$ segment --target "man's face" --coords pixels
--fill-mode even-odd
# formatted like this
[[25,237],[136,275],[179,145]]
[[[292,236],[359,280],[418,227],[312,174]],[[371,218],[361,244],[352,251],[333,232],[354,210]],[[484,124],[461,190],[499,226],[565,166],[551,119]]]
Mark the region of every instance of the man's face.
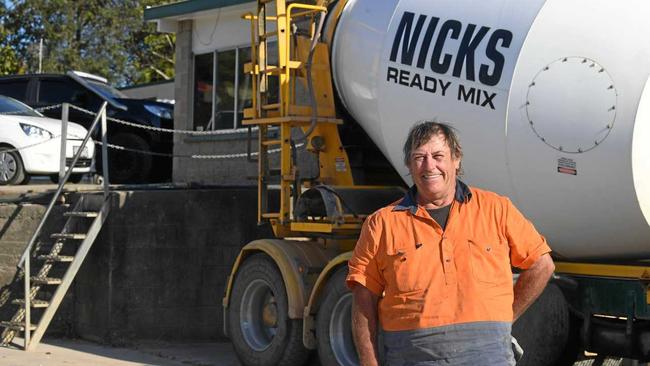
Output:
[[441,200],[447,201],[454,198],[455,190],[456,172],[460,165],[460,160],[453,156],[444,136],[440,133],[431,137],[429,141],[413,150],[411,154],[408,167],[418,191],[418,202],[421,204],[426,204]]

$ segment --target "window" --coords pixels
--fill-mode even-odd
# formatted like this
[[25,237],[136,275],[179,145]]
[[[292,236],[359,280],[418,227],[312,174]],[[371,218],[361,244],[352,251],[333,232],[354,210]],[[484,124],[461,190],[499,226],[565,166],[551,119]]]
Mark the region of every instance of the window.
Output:
[[194,112],[193,117],[195,130],[206,130],[209,125],[212,125],[212,110],[213,88],[214,80],[213,53],[195,56],[195,63]]
[[44,79],[40,81],[37,100],[39,105],[54,105],[64,103],[69,103],[81,106],[85,108],[92,106],[98,105],[98,98],[90,93],[90,92],[77,83],[70,80],[62,79]]
[[195,130],[235,129],[242,128],[243,110],[252,106],[251,93],[251,75],[244,73],[244,65],[250,61],[251,55],[250,47],[242,47],[233,49],[216,51],[208,54],[195,55],[194,64],[194,108],[193,121]]
[[215,110],[214,116],[215,118],[215,129],[230,129],[234,128],[235,86],[237,79],[235,75],[237,71],[236,65],[237,57],[237,49],[227,51],[217,52],[216,59],[217,63],[216,68]]
[[26,95],[27,87],[29,80],[19,80],[21,81],[15,80],[17,81],[9,81],[0,83],[0,94],[19,100],[24,102],[26,99]]

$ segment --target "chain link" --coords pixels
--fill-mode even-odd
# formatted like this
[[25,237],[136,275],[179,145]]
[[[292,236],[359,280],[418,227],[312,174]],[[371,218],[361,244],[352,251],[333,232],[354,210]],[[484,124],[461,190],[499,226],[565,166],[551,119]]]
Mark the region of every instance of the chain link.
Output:
[[[248,153],[223,154],[217,155],[181,154],[172,154],[132,149],[127,147],[112,144],[108,143],[106,147],[116,150],[125,151],[142,154],[155,156],[170,157],[200,159],[227,159],[244,158],[248,156]],[[107,120],[133,127],[162,132],[196,135],[223,135],[239,133],[241,131],[225,130],[205,131],[179,130],[162,128],[147,126],[109,117],[107,117]],[[20,148],[1,150],[3,152],[13,152],[23,150],[29,148],[48,142],[50,139],[26,146]],[[35,109],[40,112],[61,108],[63,104],[56,104]],[[96,115],[96,113],[74,105],[70,105],[70,107],[91,115]],[[268,150],[267,153],[271,154],[281,152],[281,148]],[[15,112],[6,112],[0,113],[0,115],[9,114],[17,114],[22,112],[17,111]],[[258,156],[259,152],[251,152],[249,156]],[[296,148],[304,147],[304,143],[296,144]],[[101,141],[94,141],[96,145],[102,146]],[[52,139],[60,137],[60,134],[51,138]],[[258,129],[255,126],[253,130]]]
[[[138,128],[159,132],[172,133],[192,135],[198,135],[196,136],[205,135],[222,135],[237,134],[243,131],[231,130],[224,130],[202,131],[186,130],[172,129],[157,127],[143,125],[131,122],[110,117],[107,117],[107,120],[128,126]],[[71,105],[71,108],[76,109],[82,112],[92,115],[96,115],[96,113],[77,106]],[[253,129],[254,130],[258,129],[255,126]]]
[[[59,105],[53,105],[37,108],[33,109],[39,112],[42,112],[47,110],[51,110],[61,108],[62,104],[57,104]],[[21,115],[25,112],[23,111],[11,111],[7,112],[0,112],[0,115]]]
[[57,104],[59,105],[52,105],[38,108],[34,109],[41,112],[48,110],[58,109],[62,107],[62,104]]
[[34,147],[48,142],[55,139],[59,138],[61,135],[56,135],[52,137],[42,141],[32,144],[20,147],[21,148],[4,149],[0,146],[0,153],[15,152],[16,152]]
[[[187,154],[171,154],[138,150],[125,147],[108,143],[106,147],[117,150],[143,154],[147,155],[177,158],[207,159],[224,159],[243,158],[248,156],[248,153],[225,154],[217,155],[209,155]],[[266,152],[271,154],[280,152],[282,150],[278,148],[279,149],[271,149]],[[257,152],[251,152],[250,156],[256,156],[260,154]],[[96,141],[95,142],[96,145],[103,146],[102,142]],[[304,144],[298,144],[295,148],[300,148],[304,146]]]

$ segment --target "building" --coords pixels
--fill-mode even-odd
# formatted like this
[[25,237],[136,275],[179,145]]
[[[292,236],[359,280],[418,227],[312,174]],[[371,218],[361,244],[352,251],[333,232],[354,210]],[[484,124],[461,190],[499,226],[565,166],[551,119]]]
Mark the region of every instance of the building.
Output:
[[[175,98],[175,129],[214,132],[219,134],[193,136],[177,133],[174,143],[173,181],[179,183],[193,183],[227,185],[256,185],[257,164],[247,157],[247,151],[256,150],[256,132],[242,126],[243,110],[251,104],[250,75],[244,73],[244,64],[250,61],[251,25],[249,21],[241,18],[244,14],[257,12],[257,2],[241,0],[189,0],[171,4],[147,8],[144,13],[145,20],[156,22],[159,31],[176,33],[176,70],[174,90]],[[381,153],[355,121],[343,112],[341,116],[346,122],[338,130],[350,161],[355,184],[403,184],[399,176]],[[296,160],[302,178],[318,177],[318,157],[298,145],[298,152]],[[273,65],[277,59],[277,51],[271,37],[268,46],[268,64]],[[210,159],[191,158],[191,155],[212,155]],[[277,87],[270,79],[269,88]]]
[[[179,183],[254,185],[257,172],[257,164],[246,159],[248,130],[242,126],[243,109],[250,104],[251,97],[249,75],[244,73],[244,64],[250,61],[250,22],[241,18],[244,13],[255,12],[257,2],[242,0],[189,0],[145,9],[144,15],[145,21],[155,21],[160,32],[176,33],[176,74],[174,84],[175,114],[175,130],[218,131],[218,134],[206,135],[175,134],[174,144],[173,181]],[[192,155],[211,155],[211,158],[191,158]]]

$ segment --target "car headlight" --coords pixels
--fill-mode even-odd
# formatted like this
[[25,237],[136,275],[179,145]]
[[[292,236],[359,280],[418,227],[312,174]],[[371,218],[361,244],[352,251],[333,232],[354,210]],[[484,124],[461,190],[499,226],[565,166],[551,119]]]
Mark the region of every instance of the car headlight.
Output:
[[29,137],[42,138],[53,139],[54,135],[48,131],[40,127],[24,123],[19,123],[24,133]]
[[170,119],[174,118],[173,117],[172,113],[173,115],[172,109],[156,105],[145,104],[144,106],[146,110],[157,116],[161,118]]

